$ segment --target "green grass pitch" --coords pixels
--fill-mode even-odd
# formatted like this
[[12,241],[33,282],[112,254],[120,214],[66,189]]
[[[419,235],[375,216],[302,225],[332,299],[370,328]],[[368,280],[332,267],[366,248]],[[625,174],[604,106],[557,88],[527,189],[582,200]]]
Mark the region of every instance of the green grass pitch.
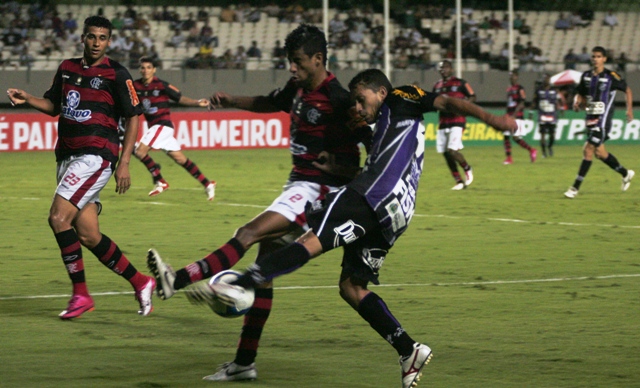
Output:
[[[411,336],[432,346],[435,358],[425,369],[420,387],[640,387],[640,217],[640,177],[627,192],[620,192],[620,176],[596,160],[576,200],[567,200],[562,195],[574,179],[582,155],[580,146],[557,146],[556,156],[530,163],[525,150],[514,148],[514,165],[504,166],[501,146],[471,147],[463,151],[475,172],[475,181],[466,191],[450,191],[454,183],[441,156],[428,147],[413,224],[388,255],[381,272],[382,286],[371,288],[383,298]],[[203,307],[190,305],[182,293],[167,301],[155,300],[155,311],[147,318],[140,317],[129,284],[105,268],[84,248],[88,289],[94,294],[96,310],[70,322],[56,318],[66,305],[71,287],[46,219],[55,185],[55,160],[52,152],[0,154],[0,387],[194,387],[239,385],[201,381],[201,377],[215,372],[217,365],[233,359],[242,319],[222,319]],[[133,264],[146,273],[145,254],[153,246],[176,268],[200,258],[228,240],[236,229],[264,209],[279,193],[291,166],[285,149],[241,151],[185,151],[207,176],[219,182],[215,202],[209,203],[200,184],[160,152],[153,153],[172,189],[150,199],[151,179],[141,163],[132,160],[133,188],[123,196],[115,195],[113,179],[100,196],[105,207],[100,218],[102,230],[118,244]],[[282,388],[293,387],[400,387],[400,373],[395,351],[339,298],[337,286],[340,258],[337,250],[314,260],[299,271],[277,280],[273,310],[257,358],[258,380],[245,386]],[[608,147],[625,166],[640,171],[637,145]],[[254,261],[255,248],[235,268],[243,269]]]

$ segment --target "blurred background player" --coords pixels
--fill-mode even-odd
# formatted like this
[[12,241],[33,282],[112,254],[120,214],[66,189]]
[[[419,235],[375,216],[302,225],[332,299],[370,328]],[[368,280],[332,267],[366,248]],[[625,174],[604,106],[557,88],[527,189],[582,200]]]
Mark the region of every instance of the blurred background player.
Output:
[[156,196],[167,190],[169,185],[162,175],[160,166],[148,154],[150,149],[161,149],[178,164],[203,185],[209,201],[214,200],[216,183],[208,179],[200,170],[196,164],[185,156],[175,137],[175,131],[170,115],[170,100],[174,101],[181,105],[206,108],[209,104],[207,99],[196,100],[182,95],[176,87],[156,77],[156,65],[150,57],[141,57],[140,62],[140,70],[141,78],[134,82],[135,89],[143,107],[143,112],[148,124],[148,129],[142,137],[134,152],[135,156],[144,163],[151,174],[155,187],[148,196]]
[[[519,75],[517,70],[512,70],[510,73],[510,85],[507,89],[507,114],[514,117],[516,119],[523,119],[526,99],[526,94],[524,89],[518,82]],[[504,145],[506,156],[506,158],[503,164],[508,165],[512,164],[513,162],[511,151],[512,151],[510,138],[512,135],[510,131],[504,131]],[[513,136],[514,141],[522,147],[529,151],[531,162],[535,162],[537,155],[536,149],[532,147],[523,139],[521,137]]]
[[[102,208],[98,195],[109,181],[115,169],[116,192],[123,195],[131,186],[129,163],[137,136],[138,126],[138,115],[142,112],[128,69],[104,55],[110,43],[112,24],[108,19],[98,16],[91,16],[85,20],[82,38],[84,49],[83,57],[64,60],[59,66],[50,88],[45,93],[43,98],[38,98],[18,89],[9,89],[7,93],[13,105],[26,103],[49,116],[58,116],[58,139],[55,150],[57,165],[57,186],[51,207],[48,220],[61,252],[61,256],[73,286],[73,294],[66,309],[58,316],[63,319],[75,318],[94,309],[94,302],[87,289],[81,244],[86,247],[107,267],[130,282],[140,305],[139,315],[147,316],[152,310],[151,300],[155,284],[155,279],[139,272],[128,260],[115,243],[100,231],[98,217]],[[118,154],[120,145],[118,133],[118,117],[125,117],[125,133],[120,158]]]
[[[553,156],[553,146],[555,139],[555,135],[559,109],[561,113],[564,106],[563,96],[554,88],[550,84],[550,74],[545,74],[541,86],[536,91],[533,102],[533,108],[538,111],[538,120],[540,136],[540,144],[543,153],[543,157]],[[530,119],[532,118],[530,113]]]
[[[360,155],[357,145],[359,141],[347,127],[350,118],[349,109],[352,105],[349,94],[340,84],[336,77],[326,70],[327,44],[324,33],[315,26],[302,24],[288,35],[284,44],[290,65],[291,78],[282,89],[278,89],[265,96],[233,96],[223,92],[216,92],[211,98],[212,105],[258,112],[289,112],[291,120],[290,128],[291,138],[290,148],[293,167],[282,193],[269,207],[235,232],[234,236],[225,244],[204,258],[175,272],[164,262],[155,250],[150,250],[148,260],[149,268],[159,281],[158,294],[163,299],[168,299],[178,290],[234,266],[252,245],[259,242],[258,259],[300,236],[307,228],[304,210],[306,203],[321,199],[328,193],[349,182],[359,169]],[[252,380],[257,377],[255,362],[262,332],[271,311],[273,296],[273,283],[267,283],[255,290],[255,303],[245,316],[235,359],[222,365],[218,372],[203,379],[214,381]],[[344,176],[326,173],[313,162],[328,151],[332,154],[332,161],[343,167]],[[364,125],[367,134],[371,131]]]
[[[439,111],[439,123],[436,146],[437,152],[442,153],[456,183],[452,190],[461,190],[472,183],[473,179],[473,171],[463,155],[460,151],[463,147],[462,136],[466,126],[466,120],[465,116],[445,111]],[[440,95],[446,95],[453,98],[460,98],[465,99],[471,102],[475,102],[476,97],[472,88],[465,80],[452,76],[452,65],[450,61],[444,60],[438,64],[438,69],[443,79],[436,82],[433,88],[433,92]],[[457,167],[458,163],[463,169],[466,179],[463,181]]]
[[587,138],[583,150],[583,157],[578,174],[572,186],[563,194],[568,198],[575,198],[585,177],[590,169],[594,155],[622,176],[622,192],[629,188],[631,180],[635,174],[633,170],[628,170],[621,165],[614,155],[605,150],[605,143],[609,137],[609,133],[611,129],[614,110],[616,90],[625,91],[626,116],[627,122],[633,121],[633,98],[632,91],[623,78],[618,74],[604,67],[607,58],[605,49],[599,45],[592,49],[591,61],[593,70],[584,71],[577,88],[573,106],[576,111],[582,108],[586,111],[585,121],[587,132]]

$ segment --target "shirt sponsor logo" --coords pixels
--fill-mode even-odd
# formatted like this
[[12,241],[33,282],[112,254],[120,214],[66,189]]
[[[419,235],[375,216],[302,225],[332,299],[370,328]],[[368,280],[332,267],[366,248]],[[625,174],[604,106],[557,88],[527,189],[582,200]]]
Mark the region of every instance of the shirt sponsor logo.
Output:
[[64,118],[75,121],[80,122],[84,122],[91,119],[91,110],[76,109],[79,105],[81,100],[80,93],[74,90],[68,92],[66,100],[66,105],[62,106],[61,114]]

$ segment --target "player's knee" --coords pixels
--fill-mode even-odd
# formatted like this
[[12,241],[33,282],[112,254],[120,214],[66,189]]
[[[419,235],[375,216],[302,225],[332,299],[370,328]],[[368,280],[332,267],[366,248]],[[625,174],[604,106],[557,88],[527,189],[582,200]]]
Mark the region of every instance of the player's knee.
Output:
[[99,234],[93,233],[88,233],[80,229],[75,230],[77,231],[78,238],[82,246],[84,246],[88,248],[92,248],[96,246],[100,241],[102,237],[102,235],[98,233]]
[[243,246],[246,250],[252,245],[261,240],[262,238],[260,231],[256,228],[249,224],[248,224],[238,228],[234,236]]
[[134,150],[134,156],[139,159],[143,159],[146,155],[146,151],[141,150],[139,147]]

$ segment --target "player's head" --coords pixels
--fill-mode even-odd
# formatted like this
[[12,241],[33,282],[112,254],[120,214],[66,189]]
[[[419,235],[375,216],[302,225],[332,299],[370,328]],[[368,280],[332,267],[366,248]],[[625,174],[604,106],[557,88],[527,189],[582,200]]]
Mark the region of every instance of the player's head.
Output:
[[547,88],[550,84],[550,82],[551,74],[547,73],[545,73],[543,77],[542,83],[543,87]]
[[509,77],[511,84],[515,85],[518,81],[519,75],[518,70],[514,70],[516,69],[509,71]]
[[447,78],[451,76],[453,68],[452,65],[451,61],[447,60],[444,60],[438,63],[438,70],[443,78]]
[[596,68],[603,68],[605,63],[607,59],[607,53],[605,48],[601,46],[595,46],[591,51],[592,55],[591,56],[591,62],[593,67]]
[[369,124],[375,122],[379,110],[387,95],[391,92],[393,88],[388,78],[381,70],[375,69],[368,69],[357,74],[349,83],[349,88],[358,113]]
[[144,81],[150,81],[156,73],[156,66],[155,61],[151,58],[146,56],[142,56],[139,61],[139,68],[141,76]]
[[93,27],[103,28],[108,30],[108,34],[109,38],[111,37],[113,28],[112,23],[107,18],[100,16],[97,15],[88,17],[84,20],[83,34],[87,34],[90,28]]
[[92,16],[85,19],[83,30],[82,39],[84,46],[84,58],[87,65],[91,65],[102,60],[106,53],[107,48],[109,47],[112,30],[112,25],[109,20],[101,16]]
[[285,49],[290,65],[290,70],[294,79],[300,87],[309,87],[318,76],[326,73],[327,43],[324,33],[318,28],[314,26],[306,24],[301,24],[286,37],[285,44]]

